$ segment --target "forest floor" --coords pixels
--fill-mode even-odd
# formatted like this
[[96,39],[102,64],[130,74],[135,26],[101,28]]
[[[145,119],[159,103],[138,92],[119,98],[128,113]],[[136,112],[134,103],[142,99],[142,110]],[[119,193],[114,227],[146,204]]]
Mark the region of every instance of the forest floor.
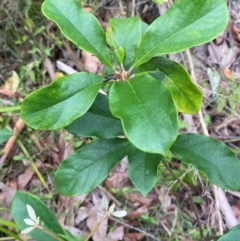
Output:
[[[72,197],[64,197],[57,190],[53,179],[54,173],[62,160],[85,143],[88,138],[77,138],[65,130],[53,131],[39,131],[31,129],[19,118],[20,105],[24,98],[33,91],[50,83],[55,79],[68,73],[66,65],[76,71],[87,71],[101,74],[102,67],[97,59],[89,54],[78,49],[62,35],[55,24],[47,20],[41,12],[42,0],[18,0],[14,1],[0,0],[0,166],[0,239],[8,236],[1,227],[6,227],[4,220],[12,220],[10,210],[12,199],[16,190],[24,190],[37,196],[57,215],[59,222],[76,235],[86,237],[91,229],[99,220],[103,211],[102,199],[106,198],[115,203],[117,207],[127,211],[127,216],[120,220],[108,219],[107,229],[101,225],[93,237],[93,241],[116,241],[122,239],[128,241],[152,240],[175,241],[186,241],[203,240],[200,235],[197,219],[191,207],[187,193],[184,187],[177,182],[164,167],[160,165],[158,175],[158,181],[154,189],[145,198],[134,188],[129,179],[127,168],[127,159],[122,160],[119,165],[112,170],[109,176],[102,184],[89,194]],[[200,120],[199,115],[189,116],[180,114],[181,130],[186,132],[193,131],[204,133],[204,123],[211,137],[223,141],[235,152],[240,154],[240,5],[238,0],[228,0],[230,17],[227,29],[213,41],[185,52],[167,56],[173,60],[177,60],[187,68],[201,88],[204,95],[204,100],[202,108],[203,120]],[[219,233],[219,211],[209,183],[204,180],[199,180],[193,168],[175,159],[171,167],[176,174],[182,177],[183,181],[190,186],[206,241],[217,240]],[[114,17],[140,16],[142,20],[149,24],[170,7],[170,0],[158,5],[152,1],[118,1],[114,0],[104,1],[88,0],[85,5],[85,9],[95,14],[102,26],[106,28],[110,19]],[[240,192],[226,192],[227,200],[236,219],[240,222]],[[222,224],[224,231],[228,230],[227,221],[223,219]]]

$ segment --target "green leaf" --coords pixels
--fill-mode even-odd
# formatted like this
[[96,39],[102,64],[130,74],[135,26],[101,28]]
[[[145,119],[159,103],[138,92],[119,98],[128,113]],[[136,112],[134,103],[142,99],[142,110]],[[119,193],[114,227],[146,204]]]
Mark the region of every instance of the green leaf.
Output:
[[137,66],[148,61],[153,57],[158,56],[162,54],[175,53],[210,41],[219,35],[225,28],[228,22],[228,11],[225,0],[178,0],[167,12],[155,20],[149,27],[144,34],[136,55],[134,66]]
[[129,152],[128,157],[129,162],[128,166],[128,170],[130,178],[133,183],[142,194],[146,197],[147,195],[155,185],[157,180],[157,168],[159,164],[160,161],[162,160],[163,156],[158,154],[152,154],[143,152],[134,147],[132,147]]
[[12,136],[12,132],[7,129],[4,129],[0,130],[0,144],[4,143],[6,141]]
[[21,117],[25,122],[28,125],[33,128],[42,130],[51,129],[58,129],[68,125],[87,111],[92,104],[99,90],[103,84],[103,78],[97,75],[83,72],[80,73],[72,74],[58,79],[49,85],[34,92],[27,96],[24,100],[21,107]]
[[180,64],[163,57],[157,57],[152,59],[148,62],[140,66],[137,72],[152,71],[159,70],[168,76],[169,87],[173,94],[173,97],[177,105],[179,111],[184,113],[191,114],[198,112],[200,110],[202,102],[202,93],[198,87],[192,82],[191,78],[185,68]]
[[124,50],[124,60],[123,64],[126,69],[128,69],[133,62],[135,57],[136,51],[140,43],[142,36],[142,23],[139,17],[132,17],[131,18],[119,19],[110,19],[109,23],[111,27],[111,34],[112,34],[111,38],[113,45],[115,49],[119,49],[121,46]]
[[134,145],[139,149],[145,152],[163,154],[170,148],[176,139],[178,134],[177,115],[177,109],[172,97],[170,90],[166,87],[164,83],[146,74],[141,74],[143,75],[136,76],[126,81],[120,82],[115,82],[112,86],[109,94],[110,110],[114,116],[121,119],[125,134],[133,145]]
[[88,137],[89,136],[95,136],[104,139],[108,139],[116,137],[124,134],[122,126],[121,121],[112,116],[109,107],[108,96],[99,93],[96,98],[93,104],[87,112],[82,116],[77,119],[72,123],[66,127],[67,131],[75,135]]
[[[65,233],[54,214],[51,211],[41,200],[34,196],[28,193],[24,192],[17,191],[13,199],[11,211],[14,219],[21,230],[31,227],[24,222],[24,219],[28,219],[30,218],[26,206],[27,204],[31,206],[34,210],[36,214],[37,217],[40,217],[40,220],[41,226],[43,221],[43,227],[57,234],[61,234],[64,235]],[[54,241],[58,240],[54,238],[43,232],[43,231],[39,229],[35,229],[29,233],[29,236],[36,240],[43,241],[43,240],[48,241]]]
[[121,159],[127,155],[128,151],[129,143],[127,140],[119,139],[113,139],[107,140],[101,139],[84,146],[68,157],[63,161],[58,169],[55,174],[55,181],[59,192],[66,196],[77,195],[81,194],[86,193],[92,190],[102,182],[108,175],[111,170]]
[[229,190],[240,190],[240,162],[237,157],[226,145],[221,142],[217,140],[212,139],[206,136],[198,134],[181,134],[177,139],[171,149],[181,160],[192,165],[199,170],[205,172],[210,181],[216,185],[222,188]]
[[238,225],[234,226],[232,229],[231,228],[229,232],[224,235],[219,239],[217,240],[220,241],[239,241],[240,233],[240,225]]
[[101,26],[98,21],[93,14],[87,12],[83,10],[79,1],[75,0],[69,0],[65,1],[59,0],[45,0],[42,6],[42,11],[46,17],[53,21],[57,24],[64,36],[70,40],[80,48],[86,51],[91,53],[97,57],[98,57],[101,62],[111,67],[111,60],[109,51],[107,47],[106,41],[105,34]]

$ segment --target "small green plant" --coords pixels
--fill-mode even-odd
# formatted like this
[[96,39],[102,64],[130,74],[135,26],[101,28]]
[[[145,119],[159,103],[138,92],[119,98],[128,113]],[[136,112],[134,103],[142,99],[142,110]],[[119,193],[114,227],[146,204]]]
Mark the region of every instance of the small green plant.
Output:
[[[41,130],[55,130],[64,128],[75,135],[84,137],[93,136],[99,138],[95,141],[82,147],[63,161],[55,174],[55,181],[59,192],[66,196],[78,195],[91,191],[96,187],[106,178],[113,167],[123,158],[127,155],[129,160],[128,169],[130,178],[135,186],[145,197],[154,186],[157,180],[157,169],[160,162],[172,152],[182,161],[192,165],[197,169],[204,172],[212,183],[225,189],[232,190],[240,190],[240,163],[236,155],[223,143],[203,135],[190,133],[180,135],[178,124],[178,112],[193,114],[200,110],[202,102],[202,94],[200,90],[192,81],[187,71],[182,65],[166,58],[166,54],[179,52],[212,40],[224,30],[228,22],[228,9],[224,0],[179,0],[163,15],[158,18],[149,26],[136,17],[121,19],[111,19],[106,34],[93,14],[84,11],[78,0],[45,0],[42,6],[42,10],[45,16],[56,23],[63,34],[80,48],[96,56],[108,69],[108,75],[104,76],[83,72],[65,76],[56,80],[51,84],[36,91],[25,98],[21,107],[21,117],[30,127]],[[39,204],[44,210],[39,210],[37,205],[30,201],[35,198],[26,198],[23,193],[18,193],[13,201],[12,213],[21,230],[27,228],[27,223],[22,221],[28,217],[27,208],[20,208],[19,203],[24,207],[28,204],[33,207],[43,224],[41,227],[38,222],[29,234],[36,240],[70,240],[63,229],[54,220],[53,215],[46,211],[46,207]],[[111,86],[107,95],[98,92],[107,84]],[[59,234],[60,238],[56,238],[52,232]]]

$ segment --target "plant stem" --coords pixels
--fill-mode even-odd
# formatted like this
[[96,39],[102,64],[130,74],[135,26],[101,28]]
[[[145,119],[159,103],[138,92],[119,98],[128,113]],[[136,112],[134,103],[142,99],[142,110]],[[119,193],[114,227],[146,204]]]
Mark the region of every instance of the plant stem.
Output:
[[195,205],[193,201],[193,197],[190,189],[188,185],[181,180],[173,171],[170,167],[169,168],[168,162],[163,160],[162,162],[167,169],[176,180],[179,181],[179,182],[186,190],[188,194],[192,208],[195,214],[196,218],[199,228],[199,230],[201,238],[202,240],[204,237],[203,232],[199,216]]
[[0,113],[6,112],[17,111],[15,110],[20,110],[20,106],[12,106],[10,107],[4,107],[0,109]]
[[38,228],[44,232],[45,233],[59,241],[66,241],[63,239],[59,236],[53,232],[44,228],[40,226],[36,227]]
[[88,241],[92,236],[94,233],[99,227],[103,221],[107,218],[109,218],[107,217],[109,216],[107,212],[102,218],[94,227],[87,237],[83,240],[86,241]]

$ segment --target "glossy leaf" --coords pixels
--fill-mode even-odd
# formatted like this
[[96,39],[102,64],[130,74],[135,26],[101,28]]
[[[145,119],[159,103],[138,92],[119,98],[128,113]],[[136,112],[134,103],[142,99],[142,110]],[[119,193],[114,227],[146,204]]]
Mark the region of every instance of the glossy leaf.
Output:
[[100,139],[85,146],[81,148],[71,155],[66,158],[61,164],[55,174],[55,181],[58,189],[63,195],[68,196],[81,194],[89,192],[102,182],[108,175],[111,170],[121,159],[127,155],[129,146],[129,141],[122,139],[112,139],[108,140]]
[[121,119],[124,131],[130,142],[140,150],[151,153],[156,153],[164,155],[167,150],[171,147],[176,138],[178,133],[177,116],[177,110],[170,91],[163,82],[159,81],[152,77],[146,74],[136,76],[126,81],[120,82],[115,82],[112,86],[109,94],[110,110],[114,116]]
[[77,119],[72,123],[66,127],[67,131],[75,135],[80,136],[94,136],[105,139],[108,139],[123,135],[123,130],[122,125],[120,120],[113,117],[110,111],[109,106],[108,96],[99,93],[96,98],[93,104],[87,112],[82,116]]
[[128,169],[128,170],[130,178],[133,183],[141,193],[145,196],[149,193],[156,183],[157,179],[157,168],[159,164],[163,157],[162,155],[156,154],[152,154],[143,152],[134,147],[133,146],[129,152],[128,157],[129,162]]
[[184,113],[191,114],[198,112],[200,110],[202,102],[202,93],[198,87],[193,83],[190,76],[184,67],[180,64],[163,57],[157,57],[152,59],[147,63],[144,64],[139,67],[138,72],[152,71],[159,70],[165,74],[168,78],[169,83],[169,87],[173,94],[173,97],[177,105],[179,111]]
[[155,20],[149,27],[144,34],[135,58],[134,66],[137,66],[148,61],[153,57],[163,54],[174,53],[182,51],[191,47],[199,45],[210,41],[219,35],[225,28],[228,22],[228,11],[225,0],[178,0],[167,12]]
[[42,6],[42,11],[46,17],[53,21],[57,24],[64,36],[71,40],[75,44],[80,48],[86,51],[91,53],[97,57],[98,57],[100,61],[109,66],[111,66],[111,60],[109,51],[107,47],[106,41],[105,34],[100,24],[93,14],[87,12],[83,10],[79,1],[75,0],[69,0],[65,1],[59,0],[45,0]]
[[[61,234],[64,235],[65,233],[55,216],[49,208],[39,199],[37,197],[25,192],[23,192],[17,191],[13,199],[12,205],[11,212],[15,221],[21,230],[23,230],[29,227],[24,221],[24,219],[29,219],[29,215],[28,211],[26,207],[27,204],[31,206],[35,212],[36,216],[40,218],[40,222],[41,226],[43,221],[43,227],[57,234]],[[43,232],[42,230],[38,229],[33,229],[28,235],[32,237],[33,239],[41,241],[45,240],[48,241],[54,241],[58,240],[54,238]]]
[[240,225],[237,225],[235,226],[229,231],[219,239],[217,240],[220,241],[238,241],[240,237]]
[[214,184],[222,188],[229,190],[240,190],[240,161],[234,153],[223,143],[217,140],[212,139],[206,136],[198,134],[181,134],[177,139],[171,149],[179,158],[181,160],[187,163],[191,164],[197,169],[205,172],[210,181]]
[[123,64],[126,69],[128,69],[133,62],[135,57],[136,51],[140,43],[142,36],[142,23],[139,17],[132,17],[131,18],[119,19],[110,19],[109,23],[111,27],[111,35],[112,43],[115,49],[119,49],[121,46],[124,50],[124,59]]
[[6,141],[11,137],[13,133],[7,129],[3,129],[1,130],[0,128],[0,144],[4,143]]
[[21,117],[25,122],[28,125],[32,128],[44,130],[49,129],[58,129],[68,125],[87,111],[92,104],[97,94],[103,83],[103,78],[97,75],[83,72],[80,73],[72,74],[58,79],[49,85],[38,90],[32,93],[24,99],[21,108]]

